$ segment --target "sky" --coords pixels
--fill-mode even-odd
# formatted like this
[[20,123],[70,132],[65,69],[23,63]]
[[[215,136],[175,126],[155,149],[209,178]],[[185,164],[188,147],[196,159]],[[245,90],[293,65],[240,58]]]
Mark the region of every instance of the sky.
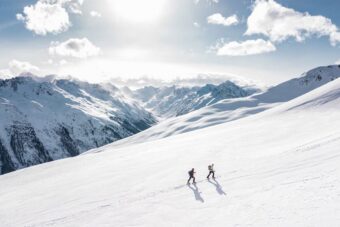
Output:
[[140,80],[147,78],[167,80],[194,78],[198,76],[209,78],[232,76],[244,78],[248,80],[271,85],[293,78],[314,67],[340,63],[340,1],[326,0],[153,0],[0,0],[0,77],[6,78],[25,72],[30,72],[41,76],[50,74],[69,75],[92,82],[101,82],[113,78],[125,80],[130,79]]

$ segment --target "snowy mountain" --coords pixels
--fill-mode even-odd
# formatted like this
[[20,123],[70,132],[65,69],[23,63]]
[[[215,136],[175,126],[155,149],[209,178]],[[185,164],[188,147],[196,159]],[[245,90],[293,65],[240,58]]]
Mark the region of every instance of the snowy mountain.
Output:
[[0,81],[0,173],[6,173],[14,170],[33,165],[67,157],[75,156],[87,150],[107,144],[126,137],[146,129],[156,122],[152,114],[146,111],[134,101],[125,96],[115,87],[109,84],[103,85],[88,84],[84,82],[65,80],[35,79],[31,76],[27,76]]
[[[279,102],[293,98],[292,92],[303,95],[262,112],[248,117],[166,138],[137,144],[127,143],[123,146],[108,145],[71,159],[65,159],[36,166],[0,176],[0,214],[1,224],[6,227],[39,226],[166,226],[248,226],[256,227],[271,226],[281,227],[292,226],[338,226],[340,222],[340,196],[339,192],[340,156],[340,79],[324,84],[334,78],[330,77],[308,77],[308,82],[301,78],[272,89],[272,96],[262,94],[263,100]],[[187,171],[195,166],[197,185],[186,185]],[[206,181],[207,167],[211,163],[215,164],[217,179]],[[281,91],[296,86],[302,91],[286,90],[287,97],[273,97]],[[251,99],[261,99],[257,96]]]
[[202,108],[198,110],[179,117],[165,120],[153,127],[138,134],[117,142],[117,146],[120,145],[143,142],[152,140],[159,139],[173,135],[184,133],[203,128],[235,120],[255,114],[274,107],[282,103],[307,93],[315,89],[340,77],[340,65],[332,65],[334,66],[319,67],[304,73],[299,77],[280,84],[269,89],[259,94],[255,94],[247,97],[222,100],[212,105]]
[[157,87],[148,86],[131,92],[133,97],[141,102],[146,108],[160,116],[166,118],[183,115],[206,106],[216,103],[221,100],[248,96],[259,90],[253,88],[241,87],[230,81],[227,81],[219,85],[207,84],[205,86],[197,87],[199,86],[191,87],[167,86],[156,88]]

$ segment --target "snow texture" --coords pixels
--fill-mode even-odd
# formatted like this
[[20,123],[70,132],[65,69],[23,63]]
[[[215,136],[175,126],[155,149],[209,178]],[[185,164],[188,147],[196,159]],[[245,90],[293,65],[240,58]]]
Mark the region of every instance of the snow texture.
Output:
[[[247,117],[198,130],[157,140],[135,144],[127,143],[118,147],[113,143],[76,157],[47,163],[0,176],[0,218],[2,226],[11,227],[25,226],[29,227],[48,226],[200,226],[249,226],[253,227],[274,226],[278,227],[295,226],[339,226],[340,222],[340,168],[339,164],[340,160],[340,80],[339,78],[309,92],[304,83],[299,86],[299,80],[287,83],[301,91],[289,90],[280,94],[289,95],[274,100],[281,103],[270,109]],[[194,166],[196,171],[197,185],[186,185],[187,173]],[[211,163],[215,164],[217,179],[209,181],[205,179],[208,172],[207,167]],[[273,97],[263,94],[263,100],[273,101]],[[283,91],[284,86],[278,86],[271,91]],[[320,85],[316,80],[308,80],[308,84]],[[302,96],[294,98],[293,94]]]

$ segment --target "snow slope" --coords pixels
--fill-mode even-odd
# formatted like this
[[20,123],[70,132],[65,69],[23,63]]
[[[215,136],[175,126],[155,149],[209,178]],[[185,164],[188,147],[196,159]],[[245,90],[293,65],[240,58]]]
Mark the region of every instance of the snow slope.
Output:
[[[249,226],[254,227],[273,226],[277,227],[298,226],[340,226],[340,148],[340,80],[338,79],[286,103],[263,112],[249,117],[167,138],[118,148],[114,144],[93,150],[87,154],[36,166],[0,176],[0,224],[7,227],[34,226],[196,226]],[[218,177],[215,182],[205,180],[208,164],[214,162]],[[187,171],[194,166],[197,172],[197,185],[186,185]]]
[[163,138],[170,136],[188,132],[199,129],[227,122],[235,120],[258,113],[300,96],[340,77],[340,65],[332,65],[334,66],[319,67],[304,73],[299,77],[288,81],[273,87],[262,93],[243,98],[225,99],[211,105],[179,117],[167,119],[161,122],[157,125],[149,129],[120,141],[116,145],[120,145],[143,142]]
[[38,79],[30,75],[25,77],[19,77],[7,80],[0,80],[0,174],[9,172],[14,170],[49,161],[77,155],[90,149],[104,145],[139,132],[149,127],[155,123],[155,118],[135,101],[123,96],[117,88],[109,84],[103,85],[89,84],[81,81]]

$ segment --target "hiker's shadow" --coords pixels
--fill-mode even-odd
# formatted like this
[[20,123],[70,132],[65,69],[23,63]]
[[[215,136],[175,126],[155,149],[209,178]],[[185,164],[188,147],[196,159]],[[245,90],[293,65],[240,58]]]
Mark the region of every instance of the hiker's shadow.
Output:
[[226,194],[223,190],[223,188],[222,187],[216,179],[213,179],[213,181],[209,179],[208,178],[208,182],[212,184],[216,187],[216,190],[218,194],[223,195],[225,196]]
[[202,198],[201,193],[199,190],[199,189],[196,184],[193,184],[193,186],[189,184],[188,185],[188,186],[193,192],[196,200],[201,202],[204,203],[204,199]]

